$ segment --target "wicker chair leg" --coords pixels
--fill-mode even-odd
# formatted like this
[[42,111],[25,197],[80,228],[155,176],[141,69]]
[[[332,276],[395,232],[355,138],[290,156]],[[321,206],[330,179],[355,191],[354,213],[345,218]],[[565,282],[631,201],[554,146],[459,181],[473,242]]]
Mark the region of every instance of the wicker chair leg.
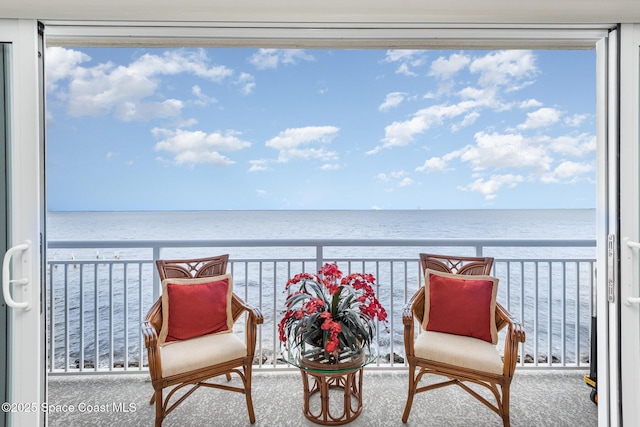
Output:
[[161,427],[164,417],[163,398],[162,393],[162,389],[155,391],[154,395],[155,401],[155,427]]
[[404,412],[402,418],[402,423],[407,423],[408,419],[411,409],[416,389],[417,384],[415,378],[415,365],[409,364],[409,378],[408,393],[407,400]]
[[511,385],[507,384],[502,387],[502,411],[503,427],[510,427],[510,416],[509,407],[510,401],[509,403],[510,397],[510,386]]
[[231,381],[231,374],[229,373],[227,373],[225,374],[227,381]]
[[251,388],[251,383],[252,367],[251,363],[246,363],[244,367],[245,376],[244,383],[245,395],[249,417],[250,423],[253,424],[255,423],[255,415],[252,401]]

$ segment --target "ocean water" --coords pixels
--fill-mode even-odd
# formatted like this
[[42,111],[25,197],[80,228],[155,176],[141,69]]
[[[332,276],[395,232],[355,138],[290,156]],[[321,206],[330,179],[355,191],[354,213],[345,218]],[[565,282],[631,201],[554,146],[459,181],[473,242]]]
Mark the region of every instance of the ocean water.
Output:
[[[420,238],[451,239],[596,239],[595,209],[575,210],[461,210],[361,211],[184,211],[120,212],[50,212],[47,216],[47,240],[155,240],[244,239]],[[82,357],[92,365],[96,352],[94,344],[98,336],[100,365],[128,357],[129,361],[139,359],[144,350],[139,332],[139,322],[152,302],[150,285],[135,286],[136,271],[124,272],[129,267],[109,266],[105,264],[95,269],[56,268],[49,272],[54,292],[53,299],[49,298],[49,323],[54,325],[52,358],[59,368]],[[530,338],[525,347],[528,354],[550,352],[575,357],[575,346],[581,357],[588,352],[589,289],[570,286],[556,289],[565,276],[588,276],[590,272],[552,270],[549,266],[548,286],[534,290],[535,285],[522,280],[524,290],[501,288],[499,298],[508,299],[525,325]],[[283,300],[282,289],[288,272],[270,270],[262,272],[247,271],[247,277],[262,277],[261,284],[254,280],[243,281],[244,271],[234,272],[234,287],[249,303],[260,306],[265,318],[261,340],[266,348],[276,348],[270,339],[279,317],[279,308]],[[403,271],[398,266],[395,272],[379,271],[378,281],[381,285],[379,298],[389,312],[391,304],[396,315],[390,337],[381,339],[382,351],[402,353],[401,307],[411,290],[385,288],[392,274],[405,275],[408,283],[418,283],[417,271]],[[47,254],[49,261],[150,259],[150,251],[139,249],[50,249]],[[485,248],[485,255],[501,258],[595,258],[595,248]],[[363,258],[416,258],[421,248],[368,248],[337,248],[335,253],[324,252],[326,257]],[[214,253],[230,253],[231,259],[270,257],[276,256],[273,248],[223,248]],[[212,249],[183,249],[168,250],[163,256],[175,258],[211,255]],[[314,258],[314,249],[282,249],[277,256]],[[565,311],[570,317],[579,309],[580,325],[557,323]],[[151,277],[152,267],[146,264],[141,276]],[[539,306],[548,306],[549,299],[554,310],[548,315]],[[566,306],[560,306],[558,292],[565,293]],[[501,275],[517,276],[519,272],[499,271]],[[561,343],[567,338],[571,344],[565,350]],[[126,333],[127,347],[118,339]],[[111,336],[115,337],[115,349],[109,346]],[[536,348],[532,339],[538,340],[540,348]],[[67,346],[69,350],[68,361],[64,356]],[[112,286],[107,279],[112,274]],[[547,332],[551,328],[551,341]]]
[[47,216],[47,238],[51,240],[94,240],[143,239],[163,240],[170,239],[267,238],[468,238],[561,239],[591,239],[596,237],[595,209],[573,210],[397,210],[273,211],[145,211],[123,212],[50,212]]

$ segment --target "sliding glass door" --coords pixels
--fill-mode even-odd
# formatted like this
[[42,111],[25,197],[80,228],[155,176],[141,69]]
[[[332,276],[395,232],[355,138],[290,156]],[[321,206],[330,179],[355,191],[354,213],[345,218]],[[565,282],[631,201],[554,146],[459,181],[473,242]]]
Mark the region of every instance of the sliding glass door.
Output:
[[[8,227],[7,178],[7,161],[6,150],[8,143],[8,101],[7,96],[8,82],[8,78],[6,70],[9,66],[10,54],[10,45],[5,43],[0,43],[0,253],[5,253],[8,248],[8,240],[7,231]],[[0,398],[1,402],[7,402],[7,385],[8,361],[7,363],[8,349],[7,333],[9,326],[7,305],[2,297],[0,308]],[[3,412],[0,415],[0,427],[7,426],[6,422],[7,414]]]
[[42,197],[43,115],[41,61],[37,21],[0,20],[0,44],[2,48],[2,64],[0,78],[2,93],[0,112],[2,147],[0,151],[0,168],[3,172],[0,182],[0,244],[3,248],[2,282],[3,286],[2,337],[5,341],[1,348],[7,353],[2,356],[4,388],[3,425],[16,426],[44,425],[45,414],[39,405],[45,401],[44,362],[44,328],[41,298],[42,271],[41,240]]
[[620,251],[620,287],[617,302],[620,312],[620,364],[622,425],[627,426],[636,425],[640,419],[640,337],[640,25],[623,25],[621,30],[620,57],[620,86],[625,89],[620,92],[620,223],[621,246]]

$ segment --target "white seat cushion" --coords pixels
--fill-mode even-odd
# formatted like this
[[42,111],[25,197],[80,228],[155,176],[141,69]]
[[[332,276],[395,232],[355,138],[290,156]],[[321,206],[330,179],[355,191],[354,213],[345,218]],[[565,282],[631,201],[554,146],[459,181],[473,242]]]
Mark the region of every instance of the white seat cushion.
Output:
[[500,355],[495,345],[483,340],[464,336],[428,331],[423,331],[418,337],[415,342],[414,349],[416,357],[489,373],[501,375],[503,372],[503,363]]
[[235,359],[246,357],[247,353],[247,349],[245,343],[233,333],[222,333],[202,336],[184,341],[176,341],[165,345],[160,348],[162,367],[162,377],[165,378],[170,376],[203,368]]

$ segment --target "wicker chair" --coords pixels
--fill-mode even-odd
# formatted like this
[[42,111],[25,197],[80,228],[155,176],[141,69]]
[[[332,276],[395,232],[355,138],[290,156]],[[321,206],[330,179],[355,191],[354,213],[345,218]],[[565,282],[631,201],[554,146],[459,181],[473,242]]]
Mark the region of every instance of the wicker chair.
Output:
[[[162,297],[155,302],[146,315],[142,328],[148,355],[149,370],[154,391],[150,403],[156,405],[155,426],[161,426],[165,417],[199,387],[203,386],[243,393],[246,399],[250,423],[256,422],[251,395],[251,380],[256,341],[257,325],[263,323],[263,316],[257,309],[248,307],[237,295],[231,294],[231,313],[234,324],[243,313],[247,314],[246,322],[245,341],[237,340],[240,346],[246,346],[246,356],[223,360],[212,366],[207,366],[196,369],[183,368],[177,370],[182,372],[163,375],[162,355],[164,350],[159,344],[159,337],[163,321]],[[157,260],[156,265],[161,280],[167,279],[202,278],[218,276],[225,274],[228,260],[228,254],[216,257],[182,260]],[[210,383],[204,381],[224,374],[227,380],[231,380],[231,373],[237,373],[242,381],[242,387],[235,387],[224,384]],[[184,395],[170,405],[170,400],[174,393],[186,386],[193,386]],[[211,335],[207,337],[216,340],[220,337],[224,340],[229,340],[232,334]],[[168,387],[173,387],[169,392],[163,400],[163,390]],[[183,344],[190,340],[186,340],[172,346]],[[210,345],[217,346],[214,341]]]
[[[518,358],[518,344],[525,341],[525,333],[521,325],[500,304],[496,303],[495,318],[497,331],[507,327],[502,362],[495,347],[491,349],[492,344],[475,338],[463,337],[458,338],[482,342],[480,345],[488,346],[489,351],[495,351],[494,360],[503,365],[501,373],[491,373],[447,363],[451,359],[447,356],[438,361],[418,357],[415,353],[414,322],[417,321],[422,329],[421,334],[428,334],[423,326],[425,303],[425,287],[421,287],[405,307],[403,313],[404,335],[404,344],[409,366],[409,383],[407,400],[402,419],[403,423],[407,423],[415,394],[426,391],[454,384],[458,385],[495,412],[501,417],[504,426],[510,426],[509,409],[509,400],[510,386]],[[428,254],[420,254],[423,271],[427,268],[441,272],[468,275],[489,275],[493,264],[493,258],[485,257],[458,257]],[[495,406],[465,383],[478,384],[490,390],[497,400]],[[426,386],[418,387],[421,378],[429,373],[447,377],[447,380]],[[476,363],[472,359],[471,366]]]

